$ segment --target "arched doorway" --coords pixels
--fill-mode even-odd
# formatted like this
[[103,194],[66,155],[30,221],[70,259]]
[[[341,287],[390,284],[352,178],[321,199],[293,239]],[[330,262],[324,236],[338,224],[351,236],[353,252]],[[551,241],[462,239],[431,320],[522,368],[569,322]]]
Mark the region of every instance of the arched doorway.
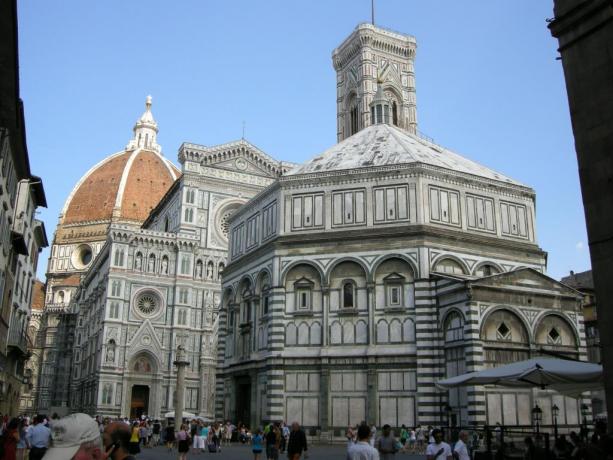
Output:
[[130,413],[130,418],[132,419],[139,418],[143,415],[147,415],[149,411],[149,386],[145,385],[133,385],[131,394]]

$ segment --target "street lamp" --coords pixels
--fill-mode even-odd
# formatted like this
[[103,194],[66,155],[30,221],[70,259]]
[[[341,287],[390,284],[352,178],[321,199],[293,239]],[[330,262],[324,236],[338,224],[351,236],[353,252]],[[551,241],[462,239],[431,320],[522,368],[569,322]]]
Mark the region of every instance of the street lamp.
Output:
[[535,407],[531,410],[533,423],[536,427],[536,435],[538,439],[540,436],[540,424],[542,420],[542,409],[536,403]]
[[556,441],[558,438],[558,425],[557,420],[559,412],[559,410],[558,406],[554,404],[551,409],[553,419],[554,427],[554,437]]

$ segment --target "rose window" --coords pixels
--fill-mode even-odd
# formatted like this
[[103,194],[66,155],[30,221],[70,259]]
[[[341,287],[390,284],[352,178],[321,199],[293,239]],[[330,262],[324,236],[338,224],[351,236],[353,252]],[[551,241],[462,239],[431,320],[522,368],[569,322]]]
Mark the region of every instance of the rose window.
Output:
[[155,314],[158,310],[160,304],[160,300],[156,294],[150,292],[146,292],[139,295],[136,300],[135,305],[138,312],[144,315],[151,315]]

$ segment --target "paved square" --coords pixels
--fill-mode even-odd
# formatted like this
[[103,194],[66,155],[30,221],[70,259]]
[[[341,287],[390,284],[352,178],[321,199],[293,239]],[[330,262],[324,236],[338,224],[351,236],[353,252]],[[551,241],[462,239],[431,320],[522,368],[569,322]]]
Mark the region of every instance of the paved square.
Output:
[[[207,458],[221,460],[237,460],[252,459],[252,454],[249,445],[231,445],[233,446],[223,448],[221,453],[188,453],[188,459],[201,459],[203,460]],[[309,459],[313,460],[326,459],[345,459],[346,453],[345,445],[312,445],[309,449]],[[157,447],[150,449],[142,449],[141,453],[137,456],[137,460],[163,460],[178,459],[178,454],[176,449],[170,452],[164,447]],[[412,455],[401,453],[396,455],[396,459],[401,460],[425,460],[425,455]],[[280,455],[279,460],[287,460],[286,455]]]

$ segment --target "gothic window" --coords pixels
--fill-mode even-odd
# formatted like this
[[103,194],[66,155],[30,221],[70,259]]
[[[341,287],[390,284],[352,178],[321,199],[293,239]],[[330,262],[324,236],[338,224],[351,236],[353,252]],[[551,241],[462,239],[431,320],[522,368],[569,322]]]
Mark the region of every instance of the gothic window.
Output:
[[114,265],[120,267],[124,265],[124,257],[125,253],[123,248],[118,248],[115,250],[114,259]]
[[105,404],[110,405],[112,402],[112,384],[108,383],[104,384],[102,392],[102,404]]
[[356,307],[355,298],[356,291],[355,287],[355,283],[351,281],[345,281],[342,285],[342,308],[352,308]]
[[193,209],[191,208],[186,208],[184,214],[184,220],[189,223],[193,222]]
[[179,302],[183,304],[187,304],[188,302],[189,292],[187,288],[180,288],[179,293]]
[[358,107],[356,103],[350,110],[350,134],[352,135],[359,131],[359,120]]
[[111,302],[109,312],[109,317],[113,319],[118,319],[119,317],[119,303],[117,302]]
[[137,252],[135,256],[134,263],[134,269],[137,270],[142,270],[143,256],[141,252]]
[[181,259],[181,274],[184,275],[188,275],[190,272],[190,260],[189,256],[184,255]]
[[164,219],[164,230],[165,232],[169,232],[170,228],[170,222],[168,217],[167,215]]
[[397,105],[395,101],[393,101],[392,104],[392,121],[395,126],[398,126],[398,116]]
[[154,274],[155,270],[156,257],[154,254],[150,254],[148,260],[148,264],[147,271]]
[[182,309],[178,311],[177,320],[178,325],[187,325],[187,310],[183,309]]
[[112,283],[112,288],[111,292],[112,296],[121,296],[121,282],[117,280],[114,280]]
[[186,202],[190,204],[194,204],[195,202],[195,190],[191,189],[187,189],[186,192]]

